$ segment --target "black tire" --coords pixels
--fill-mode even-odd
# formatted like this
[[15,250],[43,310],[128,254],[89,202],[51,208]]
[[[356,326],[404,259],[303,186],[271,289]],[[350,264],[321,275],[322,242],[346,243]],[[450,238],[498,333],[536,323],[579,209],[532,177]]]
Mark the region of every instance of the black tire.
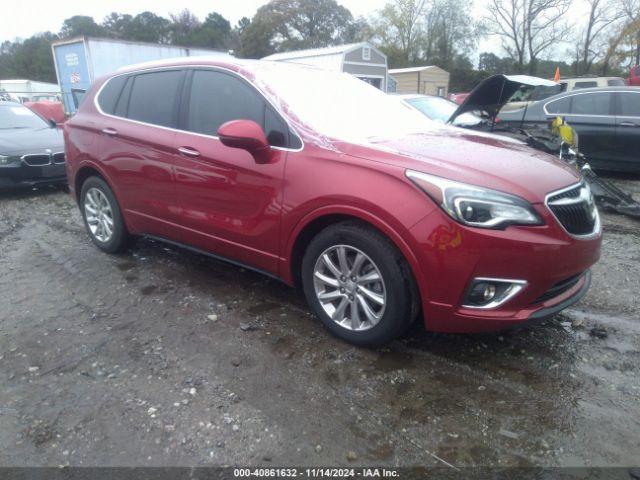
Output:
[[[352,221],[346,221],[325,228],[311,241],[306,250],[302,261],[301,274],[303,290],[308,303],[313,312],[334,335],[355,345],[367,347],[377,347],[389,342],[403,334],[411,325],[417,316],[419,304],[416,285],[408,265],[401,253],[389,239],[377,230],[367,225]],[[369,329],[364,331],[350,330],[336,323],[323,308],[318,298],[314,284],[314,269],[318,260],[323,253],[332,247],[339,245],[345,245],[356,248],[370,258],[378,269],[383,279],[387,296],[386,304],[379,322]]]
[[[126,228],[119,205],[111,189],[101,177],[93,176],[86,179],[82,185],[79,204],[86,230],[94,244],[103,251],[107,253],[118,253],[123,251],[131,244],[132,238]],[[95,236],[92,232],[87,221],[87,213],[85,210],[85,205],[87,193],[91,189],[98,189],[107,199],[111,208],[113,220],[113,232],[110,238],[106,241],[102,241]]]

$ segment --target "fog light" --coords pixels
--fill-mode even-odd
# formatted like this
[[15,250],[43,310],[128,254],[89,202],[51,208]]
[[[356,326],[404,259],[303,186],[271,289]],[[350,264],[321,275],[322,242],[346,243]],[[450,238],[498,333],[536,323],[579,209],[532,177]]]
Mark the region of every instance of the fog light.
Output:
[[485,287],[483,296],[484,300],[488,302],[489,301],[493,299],[496,293],[496,290],[495,285],[491,284],[487,284],[487,286]]
[[485,309],[496,308],[515,296],[519,292],[523,289],[527,282],[522,280],[493,279],[489,278],[474,278],[468,289],[463,302],[463,306],[469,308],[483,308]]

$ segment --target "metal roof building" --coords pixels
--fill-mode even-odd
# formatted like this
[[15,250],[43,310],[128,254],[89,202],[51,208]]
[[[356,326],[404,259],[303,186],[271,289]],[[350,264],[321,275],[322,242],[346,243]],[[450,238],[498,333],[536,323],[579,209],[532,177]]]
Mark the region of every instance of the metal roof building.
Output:
[[330,47],[295,51],[273,54],[263,58],[263,60],[281,61],[304,64],[335,71],[340,71],[351,74],[363,80],[384,91],[387,89],[387,59],[384,54],[368,42],[362,42]]

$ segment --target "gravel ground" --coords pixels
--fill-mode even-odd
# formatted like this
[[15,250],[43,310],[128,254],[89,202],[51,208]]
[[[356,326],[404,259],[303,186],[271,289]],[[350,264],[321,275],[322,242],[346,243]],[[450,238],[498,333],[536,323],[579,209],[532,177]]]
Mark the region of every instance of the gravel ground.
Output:
[[[640,258],[640,222],[605,213],[605,231],[602,260],[595,267],[591,291],[580,303],[548,323],[495,334],[451,335],[426,333],[418,326],[406,337],[381,350],[358,349],[331,337],[309,313],[299,292],[253,272],[144,239],[124,255],[111,256],[100,253],[85,235],[77,208],[70,197],[56,190],[44,190],[1,195],[0,204],[0,465],[156,466],[171,465],[270,465],[513,466],[640,465],[640,298],[638,294]],[[639,181],[615,180],[637,194]]]

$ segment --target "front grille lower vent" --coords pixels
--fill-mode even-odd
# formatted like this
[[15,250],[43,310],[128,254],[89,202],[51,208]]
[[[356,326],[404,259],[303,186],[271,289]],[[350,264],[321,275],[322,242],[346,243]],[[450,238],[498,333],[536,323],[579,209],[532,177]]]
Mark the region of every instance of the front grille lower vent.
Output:
[[558,296],[574,287],[579,281],[583,274],[584,273],[580,273],[563,280],[555,284],[548,290],[533,301],[532,304],[541,303]]
[[549,195],[546,202],[549,209],[568,233],[579,236],[589,235],[595,232],[598,227],[598,215],[594,200],[589,188],[583,183],[572,187]]
[[22,158],[25,163],[30,166],[42,166],[50,164],[51,159],[49,154],[30,154],[22,156]]

